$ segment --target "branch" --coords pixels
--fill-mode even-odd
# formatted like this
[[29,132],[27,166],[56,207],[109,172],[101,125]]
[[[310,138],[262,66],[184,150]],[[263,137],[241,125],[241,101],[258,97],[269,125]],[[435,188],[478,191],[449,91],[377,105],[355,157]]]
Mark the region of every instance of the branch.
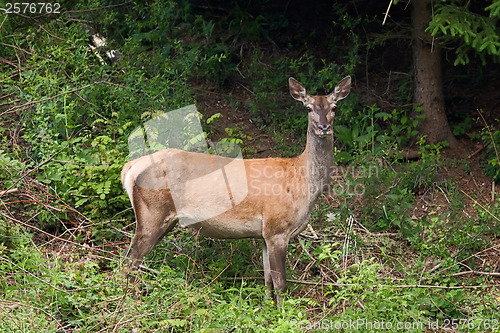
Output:
[[17,106],[11,108],[3,112],[0,116],[10,113],[15,112],[13,111],[18,110],[26,108],[39,103],[54,99],[63,95],[73,93],[84,89],[97,84],[103,83],[106,81],[99,81],[68,91],[49,97],[36,101],[34,101]]
[[493,276],[500,277],[500,273],[496,272],[488,272],[469,270],[471,271],[460,272],[452,274],[451,276],[457,276],[469,274],[483,275],[488,276]]
[[459,190],[464,194],[476,204],[479,206],[490,215],[495,219],[500,222],[500,218],[499,218],[492,213],[486,208],[482,205],[476,200],[474,199],[468,194],[463,190]]
[[14,193],[18,192],[18,188],[12,188],[12,189],[1,191],[0,192],[0,198],[5,195],[7,194]]
[[16,68],[18,68],[18,66],[14,63],[8,60],[1,57],[0,58],[0,62],[2,62],[12,66]]
[[385,25],[386,20],[388,16],[392,3],[392,0],[389,0],[389,4],[387,9],[383,20],[382,25]]
[[22,271],[26,274],[31,276],[37,280],[47,285],[55,290],[65,293],[69,293],[69,291],[61,289],[50,283],[32,273],[26,270],[8,259],[1,256],[0,255],[0,260],[1,260],[5,261],[14,266],[18,269]]
[[497,161],[500,166],[500,159],[499,155],[495,142],[494,138],[491,132],[490,128],[482,114],[480,110],[478,108],[477,111],[481,117],[487,129],[491,139],[493,145],[497,160]]

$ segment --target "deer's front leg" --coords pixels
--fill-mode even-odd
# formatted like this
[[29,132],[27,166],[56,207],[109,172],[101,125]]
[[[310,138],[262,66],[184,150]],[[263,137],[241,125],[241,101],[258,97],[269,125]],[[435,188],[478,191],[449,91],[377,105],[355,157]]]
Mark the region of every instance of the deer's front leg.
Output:
[[[289,238],[288,236],[282,235],[275,235],[265,239],[266,244],[267,248],[267,254],[269,262],[269,266],[270,276],[272,280],[272,284],[275,294],[276,302],[278,306],[281,304],[281,297],[279,293],[280,292],[284,293],[286,290],[286,254]],[[265,271],[265,278],[268,278]],[[266,280],[266,285],[268,283]]]
[[270,266],[267,246],[265,240],[263,243],[263,263],[264,273],[265,285],[267,288],[266,293],[266,297],[272,297],[273,295],[273,284]]

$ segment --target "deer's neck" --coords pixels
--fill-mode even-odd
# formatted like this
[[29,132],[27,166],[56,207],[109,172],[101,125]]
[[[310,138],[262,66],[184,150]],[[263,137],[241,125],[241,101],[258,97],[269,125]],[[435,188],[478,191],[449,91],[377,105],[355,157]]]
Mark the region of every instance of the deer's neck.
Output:
[[331,175],[334,167],[333,134],[323,138],[321,138],[315,135],[308,129],[306,147],[301,157],[305,159],[306,171],[311,199],[314,200],[329,186]]

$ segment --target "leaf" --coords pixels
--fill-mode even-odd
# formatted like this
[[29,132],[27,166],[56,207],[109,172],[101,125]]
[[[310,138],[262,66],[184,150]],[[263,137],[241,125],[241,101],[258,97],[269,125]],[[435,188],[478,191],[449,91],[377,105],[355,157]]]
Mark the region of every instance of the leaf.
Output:
[[208,118],[206,121],[207,124],[211,124],[212,123],[216,120],[221,118],[222,116],[222,114],[220,113],[215,113],[215,114]]
[[348,162],[352,160],[353,159],[352,155],[349,152],[343,151],[339,152],[338,151],[335,155],[336,159],[340,162]]
[[489,15],[491,18],[496,17],[500,17],[500,1],[495,1],[489,6],[485,8],[485,11],[490,11],[490,13]]
[[379,112],[374,115],[375,118],[381,118],[385,121],[391,117],[391,115],[385,112]]
[[401,124],[404,125],[408,122],[408,116],[404,115],[401,117]]
[[482,42],[484,43],[479,47],[479,52],[481,52],[489,46],[489,42],[487,40],[486,42]]
[[491,54],[495,55],[497,54],[497,50],[494,43],[492,42],[490,46]]
[[187,323],[187,321],[183,319],[165,319],[167,320],[163,320],[162,323],[163,324],[166,326],[181,327],[185,326]]
[[439,27],[443,34],[446,35],[447,33],[446,29],[443,25],[439,25]]
[[347,145],[352,146],[353,140],[353,135],[352,131],[348,128],[344,126],[340,125],[335,125],[337,126],[334,126],[337,133],[336,137],[343,143]]
[[195,312],[196,315],[200,315],[201,317],[201,315],[205,316],[209,316],[209,314],[208,310],[204,309],[197,309]]
[[82,198],[78,200],[75,203],[75,208],[78,208],[79,207],[89,200],[89,198]]
[[431,34],[433,36],[435,36],[437,33],[439,29],[439,25],[437,25],[433,28],[435,29],[432,29]]
[[388,194],[387,197],[392,200],[395,201],[399,200],[401,196],[396,194]]
[[361,135],[355,138],[354,141],[357,142],[364,143],[368,143],[369,139],[370,141],[371,135],[372,134],[366,133],[368,134]]

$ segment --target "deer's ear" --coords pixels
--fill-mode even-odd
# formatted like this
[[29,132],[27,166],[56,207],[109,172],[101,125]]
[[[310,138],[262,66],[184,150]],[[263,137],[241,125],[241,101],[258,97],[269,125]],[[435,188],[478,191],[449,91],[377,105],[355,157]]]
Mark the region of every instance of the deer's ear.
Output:
[[337,101],[345,98],[349,95],[351,87],[351,77],[347,76],[339,82],[336,86],[334,90],[335,96],[336,94]]
[[345,98],[349,95],[351,87],[351,77],[347,76],[338,83],[335,87],[333,92],[328,96],[330,102],[336,102]]
[[308,98],[308,94],[307,94],[306,90],[302,84],[292,77],[290,77],[289,80],[289,87],[291,96],[296,100],[305,103],[305,102]]

